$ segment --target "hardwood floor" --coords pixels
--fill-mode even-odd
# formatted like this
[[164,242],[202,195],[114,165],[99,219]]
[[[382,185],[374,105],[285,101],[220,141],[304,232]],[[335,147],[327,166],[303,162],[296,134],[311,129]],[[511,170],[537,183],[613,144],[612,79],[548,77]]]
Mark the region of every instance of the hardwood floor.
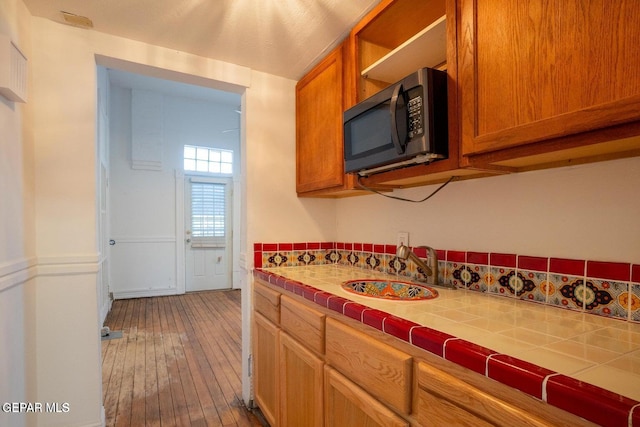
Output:
[[112,331],[123,331],[123,338],[102,341],[103,396],[107,426],[261,426],[260,422],[244,405],[241,398],[241,327],[240,290],[189,293],[178,296],[155,297],[114,301],[105,323]]

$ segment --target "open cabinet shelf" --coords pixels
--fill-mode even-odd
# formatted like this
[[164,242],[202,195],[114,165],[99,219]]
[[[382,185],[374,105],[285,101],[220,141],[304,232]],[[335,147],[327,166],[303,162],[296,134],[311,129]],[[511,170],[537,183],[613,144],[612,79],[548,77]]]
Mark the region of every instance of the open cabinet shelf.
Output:
[[388,82],[395,82],[418,69],[425,67],[433,68],[446,62],[446,16],[442,16],[436,21],[368,67],[361,71],[361,76],[365,78]]

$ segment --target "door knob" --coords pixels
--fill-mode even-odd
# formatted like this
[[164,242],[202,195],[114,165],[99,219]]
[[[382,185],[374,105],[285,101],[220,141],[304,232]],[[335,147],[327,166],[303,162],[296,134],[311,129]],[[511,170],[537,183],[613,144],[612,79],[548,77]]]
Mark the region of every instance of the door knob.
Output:
[[109,245],[112,246],[114,246],[116,243],[116,241],[112,239],[109,240]]

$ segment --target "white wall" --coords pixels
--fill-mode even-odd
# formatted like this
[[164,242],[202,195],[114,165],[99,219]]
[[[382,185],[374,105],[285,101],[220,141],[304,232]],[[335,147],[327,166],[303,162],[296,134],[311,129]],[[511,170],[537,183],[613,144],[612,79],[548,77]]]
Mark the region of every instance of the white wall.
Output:
[[[640,157],[591,164],[456,182],[452,182],[431,199],[419,205],[387,199],[376,195],[339,200],[337,206],[337,234],[341,241],[395,244],[397,231],[409,231],[411,245],[428,245],[442,249],[514,253],[524,255],[561,257],[592,260],[640,263],[640,205]],[[432,192],[437,186],[395,191],[394,194],[419,200]]]
[[[184,272],[177,264],[178,255],[184,251],[184,238],[183,227],[179,223],[184,207],[178,191],[184,188],[183,161],[183,145],[193,145],[215,147],[234,151],[235,157],[240,158],[240,145],[239,132],[221,132],[239,126],[239,115],[234,111],[241,103],[239,94],[235,106],[218,104],[206,100],[185,98],[153,91],[127,88],[112,85],[111,96],[111,175],[110,184],[111,236],[117,243],[111,250],[111,290],[116,298],[125,298],[182,293],[185,289]],[[159,123],[158,128],[162,163],[159,170],[132,169],[132,132],[135,103],[134,97],[149,95],[157,101],[157,117],[149,118]],[[240,234],[239,212],[234,212],[239,221],[232,221],[236,229],[235,236]],[[240,177],[240,161],[236,161],[236,177]],[[234,253],[239,253],[239,248],[234,248]]]
[[[0,402],[25,401],[34,397],[36,392],[34,365],[35,361],[35,325],[33,320],[34,290],[36,271],[34,218],[33,141],[31,133],[32,117],[31,103],[26,104],[11,102],[0,96],[0,387]],[[29,59],[32,55],[29,27],[30,23],[28,9],[18,0],[0,1],[0,34],[8,36]],[[25,415],[6,413],[0,410],[0,425],[23,426],[29,421]]]

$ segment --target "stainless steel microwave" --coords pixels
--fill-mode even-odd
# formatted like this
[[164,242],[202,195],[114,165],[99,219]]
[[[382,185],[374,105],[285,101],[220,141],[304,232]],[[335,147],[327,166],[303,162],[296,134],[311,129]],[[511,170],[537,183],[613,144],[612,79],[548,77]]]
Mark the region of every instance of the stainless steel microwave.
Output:
[[345,172],[358,173],[362,176],[396,168],[447,158],[448,154],[447,93],[447,76],[445,72],[429,68],[422,68],[344,112],[344,150]]

